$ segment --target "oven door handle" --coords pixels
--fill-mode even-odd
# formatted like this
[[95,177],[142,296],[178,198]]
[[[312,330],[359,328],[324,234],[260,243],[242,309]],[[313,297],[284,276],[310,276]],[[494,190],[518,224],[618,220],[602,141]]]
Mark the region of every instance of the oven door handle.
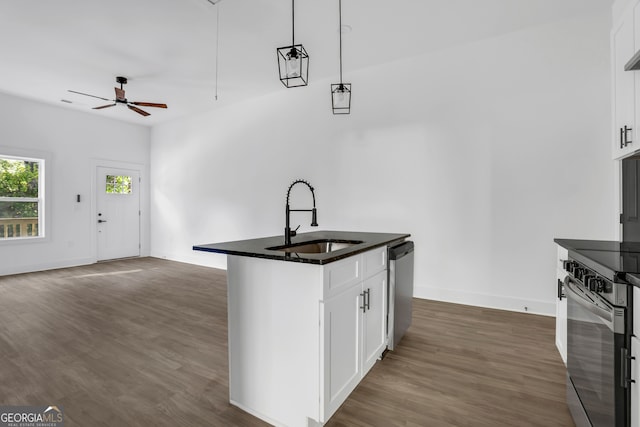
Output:
[[572,297],[572,300],[579,304],[586,309],[597,316],[605,320],[611,324],[611,328],[613,331],[613,311],[604,309],[594,304],[593,302],[586,299],[579,292],[574,289],[578,288],[569,275],[565,279],[565,288],[568,297]]

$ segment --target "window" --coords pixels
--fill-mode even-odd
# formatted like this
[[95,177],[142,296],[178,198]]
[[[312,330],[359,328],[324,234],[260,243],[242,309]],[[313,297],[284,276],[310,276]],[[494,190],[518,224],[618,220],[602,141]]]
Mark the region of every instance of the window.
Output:
[[44,236],[44,159],[15,157],[0,154],[0,241],[5,240],[40,237]]
[[106,175],[106,194],[132,194],[132,176],[124,176]]

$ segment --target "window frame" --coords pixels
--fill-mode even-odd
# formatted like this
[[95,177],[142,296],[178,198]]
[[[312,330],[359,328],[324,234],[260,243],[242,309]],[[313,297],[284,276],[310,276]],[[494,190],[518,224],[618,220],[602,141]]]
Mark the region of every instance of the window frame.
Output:
[[0,197],[0,201],[21,202],[38,202],[38,236],[27,236],[4,238],[0,238],[0,246],[12,244],[49,241],[49,233],[50,215],[48,214],[50,202],[49,191],[49,175],[48,171],[51,161],[51,156],[47,153],[28,150],[22,150],[9,147],[4,147],[0,146],[0,159],[14,160],[34,162],[38,163],[38,198],[24,197]]

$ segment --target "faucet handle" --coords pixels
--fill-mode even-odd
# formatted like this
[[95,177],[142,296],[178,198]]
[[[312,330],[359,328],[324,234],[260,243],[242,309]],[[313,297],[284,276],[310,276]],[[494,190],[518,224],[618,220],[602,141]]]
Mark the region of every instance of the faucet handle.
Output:
[[297,231],[300,227],[300,225],[298,225],[295,230],[290,230],[289,233],[290,237],[296,236],[297,235]]

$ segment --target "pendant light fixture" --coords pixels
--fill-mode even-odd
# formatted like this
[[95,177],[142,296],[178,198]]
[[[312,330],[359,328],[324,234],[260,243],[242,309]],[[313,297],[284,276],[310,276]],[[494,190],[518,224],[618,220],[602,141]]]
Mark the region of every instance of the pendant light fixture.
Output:
[[277,52],[279,72],[279,77],[284,86],[288,88],[308,85],[308,73],[309,57],[304,47],[300,44],[295,45],[295,27],[294,0],[292,0],[292,45],[278,48]]
[[343,30],[342,26],[341,9],[341,0],[339,0],[339,34],[340,46],[339,50],[340,54],[340,84],[331,84],[332,108],[334,115],[341,114],[350,114],[351,96],[351,83],[343,83],[342,74],[342,34]]

